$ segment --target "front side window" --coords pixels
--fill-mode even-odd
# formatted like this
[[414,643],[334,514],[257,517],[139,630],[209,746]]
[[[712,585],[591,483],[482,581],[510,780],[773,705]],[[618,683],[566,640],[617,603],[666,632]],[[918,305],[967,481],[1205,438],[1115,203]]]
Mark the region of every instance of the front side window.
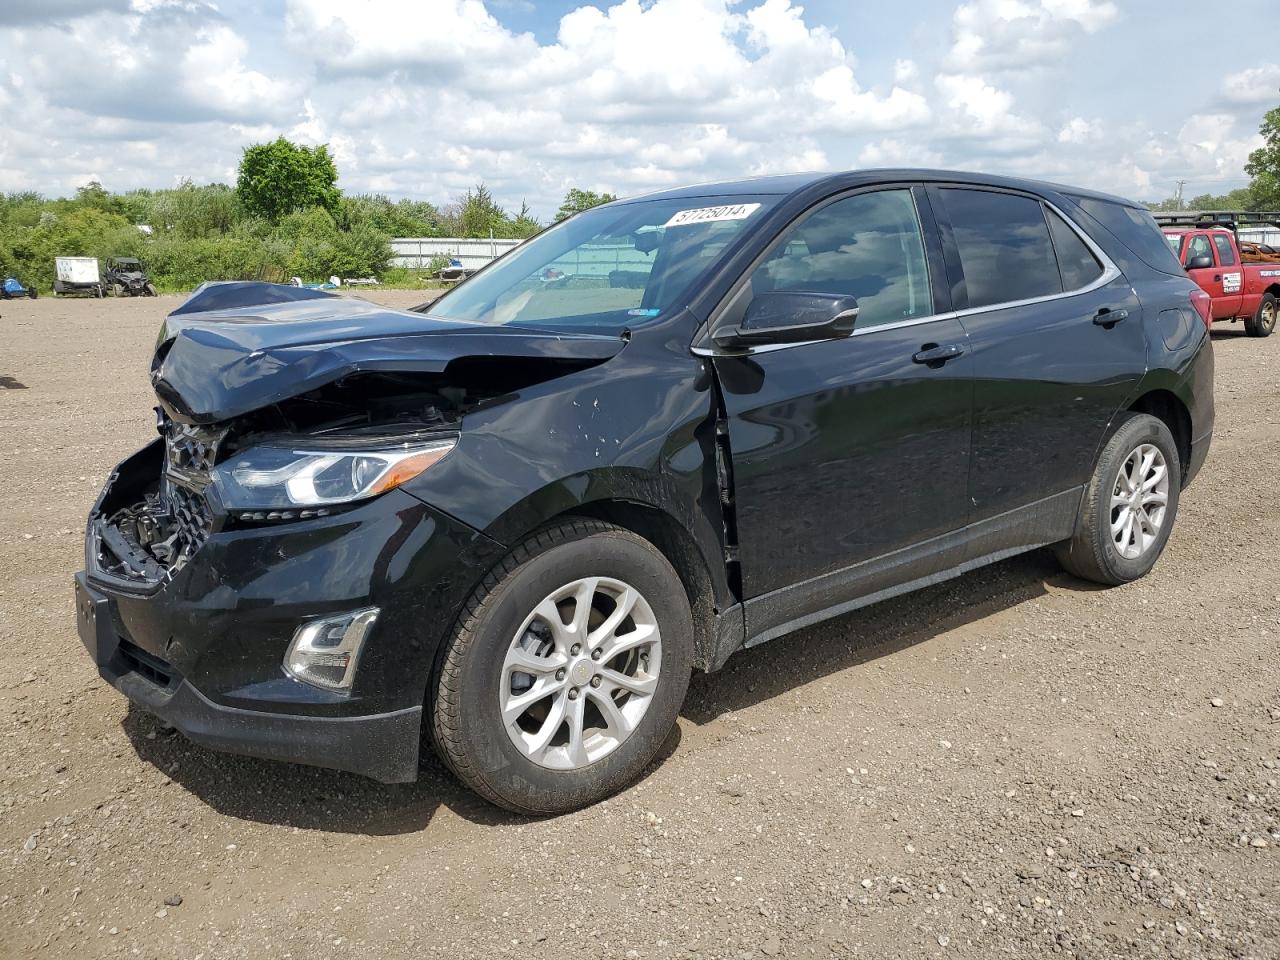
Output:
[[1208,237],[1203,234],[1198,234],[1191,237],[1187,247],[1187,253],[1185,261],[1188,265],[1193,260],[1199,257],[1208,257],[1212,263],[1213,257],[1213,252]]
[[1063,292],[1062,283],[1047,224],[1039,201],[1016,195],[964,189],[943,189],[942,194],[959,254],[968,292],[968,307],[973,308],[1038,298]]
[[1046,208],[1044,212],[1048,222],[1057,257],[1064,291],[1071,292],[1087,287],[1102,275],[1104,268],[1097,258],[1077,233],[1053,210]]
[[792,291],[855,296],[859,305],[858,329],[926,316],[933,312],[931,295],[919,218],[909,189],[859,194],[826,205],[791,229],[770,255],[750,276],[752,295],[772,291]]
[[735,196],[652,200],[608,205],[585,211],[553,227],[517,247],[470,280],[419,311],[443,318],[480,323],[616,333],[682,304],[698,280],[719,261],[732,241],[746,228],[759,220],[778,198],[771,196]]
[[1213,240],[1218,252],[1218,261],[1221,266],[1234,266],[1238,262],[1230,240],[1226,237],[1220,234],[1213,234]]

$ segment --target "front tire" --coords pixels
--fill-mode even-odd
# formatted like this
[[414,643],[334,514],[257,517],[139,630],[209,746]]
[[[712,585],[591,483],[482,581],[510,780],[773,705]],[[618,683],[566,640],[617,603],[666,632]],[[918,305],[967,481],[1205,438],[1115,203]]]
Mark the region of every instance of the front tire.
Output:
[[1245,330],[1247,335],[1254,337],[1267,337],[1274,331],[1280,311],[1280,301],[1273,295],[1269,293],[1263,295],[1262,300],[1254,317],[1245,319]]
[[579,519],[544,528],[511,551],[473,592],[443,653],[430,712],[437,751],[461,781],[491,802],[524,815],[561,814],[604,799],[631,783],[653,759],[674,725],[689,682],[693,653],[691,608],[685,591],[671,564],[652,544],[627,530],[595,520]]
[[1054,548],[1063,567],[1080,578],[1107,585],[1119,585],[1143,577],[1154,565],[1163,550],[1176,518],[1182,472],[1175,442],[1166,424],[1148,414],[1132,413],[1106,442],[1084,496],[1074,536]]

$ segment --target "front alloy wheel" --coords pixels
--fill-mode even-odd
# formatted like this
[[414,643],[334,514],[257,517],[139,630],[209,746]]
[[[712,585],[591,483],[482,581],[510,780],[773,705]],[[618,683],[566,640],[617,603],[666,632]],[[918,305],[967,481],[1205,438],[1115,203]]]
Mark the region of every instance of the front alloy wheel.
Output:
[[635,588],[615,578],[589,577],[572,581],[545,597],[527,617],[511,643],[502,671],[498,702],[511,742],[536,765],[558,770],[580,769],[610,754],[630,736],[645,715],[658,684],[661,665],[661,632],[649,603]]
[[473,592],[442,652],[430,704],[431,730],[439,755],[462,781],[490,801],[520,813],[541,815],[567,812],[603,799],[634,781],[657,754],[674,727],[688,685],[693,658],[693,616],[685,586],[667,558],[653,543],[626,529],[592,518],[568,518],[534,531],[497,563]]

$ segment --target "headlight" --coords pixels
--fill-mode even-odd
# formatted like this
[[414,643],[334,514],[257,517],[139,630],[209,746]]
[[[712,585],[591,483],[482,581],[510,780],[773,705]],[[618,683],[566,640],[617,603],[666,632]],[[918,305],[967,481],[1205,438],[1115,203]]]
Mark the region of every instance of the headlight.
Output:
[[267,445],[252,447],[217,466],[211,476],[224,505],[231,511],[254,511],[241,519],[275,520],[324,514],[324,507],[370,498],[389,491],[417,476],[448,454],[456,444],[456,438],[375,450],[309,450]]

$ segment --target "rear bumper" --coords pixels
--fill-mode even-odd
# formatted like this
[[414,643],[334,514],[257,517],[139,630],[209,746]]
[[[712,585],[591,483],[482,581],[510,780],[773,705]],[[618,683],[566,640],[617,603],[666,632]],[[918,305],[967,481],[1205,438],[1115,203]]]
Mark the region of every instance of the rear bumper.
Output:
[[308,716],[250,710],[218,704],[205,697],[189,681],[167,669],[168,665],[124,638],[115,629],[109,606],[112,600],[90,587],[83,572],[74,576],[79,634],[102,676],[131,701],[175,727],[194,742],[215,750],[347,771],[384,782],[408,782],[417,778],[422,712],[420,705],[384,713],[355,716]]
[[1211,430],[1199,438],[1192,440],[1189,462],[1183,477],[1183,486],[1185,487],[1191,483],[1200,470],[1207,458],[1213,435],[1213,431]]

